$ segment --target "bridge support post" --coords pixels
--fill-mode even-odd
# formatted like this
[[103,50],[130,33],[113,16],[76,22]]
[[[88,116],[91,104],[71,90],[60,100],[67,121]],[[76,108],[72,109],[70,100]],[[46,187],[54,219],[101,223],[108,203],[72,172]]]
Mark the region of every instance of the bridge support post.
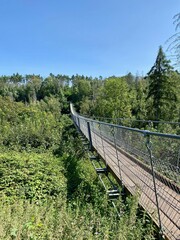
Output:
[[160,211],[158,197],[157,189],[156,184],[156,178],[154,169],[154,165],[152,151],[151,146],[152,148],[152,144],[150,140],[150,136],[151,135],[147,134],[144,136],[147,138],[146,145],[147,148],[149,153],[150,162],[152,174],[154,189],[155,196],[157,209],[158,216],[159,226],[160,231],[159,232],[159,240],[162,240],[163,238],[163,230],[161,220]]
[[88,120],[87,122],[87,128],[88,130],[89,142],[90,145],[89,148],[91,152],[93,146],[92,145],[92,139],[90,126],[90,122]]

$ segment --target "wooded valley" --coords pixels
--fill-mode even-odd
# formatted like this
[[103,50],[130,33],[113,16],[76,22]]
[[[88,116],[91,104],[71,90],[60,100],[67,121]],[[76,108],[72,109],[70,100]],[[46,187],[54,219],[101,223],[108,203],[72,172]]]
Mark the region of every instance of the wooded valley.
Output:
[[[129,240],[146,239],[155,239],[155,228],[145,213],[139,212],[137,197],[128,197],[124,202],[121,198],[118,205],[121,216],[120,220],[110,204],[96,175],[86,155],[69,114],[69,103],[72,102],[76,108],[82,115],[139,128],[176,134],[180,134],[179,124],[180,120],[180,73],[172,68],[160,46],[154,65],[146,76],[128,74],[120,77],[114,76],[106,78],[98,77],[96,78],[78,75],[69,76],[65,75],[55,75],[51,74],[45,78],[39,75],[27,75],[23,76],[17,73],[10,76],[0,76],[0,175],[1,179],[0,186],[0,203],[1,207],[0,222],[0,239],[29,239],[33,240],[40,239],[125,239]],[[151,124],[145,121],[141,122],[135,120],[152,120]],[[174,122],[163,124],[157,121]]]

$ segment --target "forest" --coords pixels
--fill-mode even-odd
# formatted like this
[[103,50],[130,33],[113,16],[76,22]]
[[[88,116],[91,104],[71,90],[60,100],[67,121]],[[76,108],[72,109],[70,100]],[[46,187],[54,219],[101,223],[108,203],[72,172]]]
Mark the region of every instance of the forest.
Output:
[[[164,53],[162,47],[160,47],[154,64],[146,76],[134,76],[131,72],[124,76],[111,76],[107,78],[86,76],[76,74],[72,76],[50,73],[48,77],[33,74],[21,75],[17,72],[11,76],[0,76],[0,173],[0,205],[1,210],[0,221],[0,239],[8,240],[18,239],[29,240],[44,239],[125,239],[129,240],[146,239],[155,239],[155,227],[145,213],[139,212],[137,197],[127,197],[126,201],[120,198],[118,207],[121,214],[120,220],[110,204],[96,175],[83,149],[79,138],[70,116],[69,103],[73,103],[77,111],[86,116],[90,116],[94,118],[144,129],[150,126],[148,120],[152,121],[151,130],[180,134],[180,129],[176,123],[180,122],[180,73],[171,66]],[[168,122],[160,125],[159,121]],[[147,120],[142,122],[136,120]]]

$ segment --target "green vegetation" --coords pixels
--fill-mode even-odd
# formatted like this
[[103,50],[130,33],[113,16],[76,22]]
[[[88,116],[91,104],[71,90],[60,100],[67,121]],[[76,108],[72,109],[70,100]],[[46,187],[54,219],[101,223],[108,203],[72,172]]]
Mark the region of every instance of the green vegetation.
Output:
[[[176,110],[176,106],[177,98],[175,88],[176,84],[172,84],[173,80],[171,76],[171,82],[169,75],[171,74],[172,68],[169,63],[171,62],[166,59],[166,58],[164,53],[162,49],[162,47],[160,47],[156,61],[154,65],[151,69],[148,74],[149,80],[149,89],[147,99],[152,98],[152,119],[158,120],[162,119],[166,120],[171,118],[169,117],[173,115],[174,110]],[[169,111],[168,114],[165,106],[168,106]]]
[[[118,208],[122,215],[120,220],[115,210],[109,202],[105,193],[90,162],[87,158],[82,150],[82,146],[72,122],[68,116],[62,112],[69,112],[62,100],[62,95],[57,94],[46,96],[39,100],[33,97],[37,101],[20,102],[12,96],[9,92],[6,96],[0,96],[0,141],[1,145],[0,150],[0,207],[1,211],[0,218],[0,239],[7,240],[22,240],[28,239],[32,240],[49,239],[129,239],[154,239],[154,229],[152,224],[144,213],[139,214],[137,202],[137,198],[128,198],[125,204],[119,199]],[[26,88],[26,85],[15,86],[13,87]],[[64,89],[63,94],[68,90]]]
[[0,153],[1,164],[0,162],[1,170],[0,168],[1,182],[1,189],[0,196],[8,202],[13,202],[17,201],[21,199],[28,199],[32,201],[38,201],[40,200],[45,201],[46,197],[54,198],[60,195],[63,195],[66,190],[66,179],[63,172],[63,168],[60,162],[59,158],[53,156],[50,152],[42,153],[27,152],[25,151],[21,152],[13,151],[4,151]]
[[[141,218],[137,218],[137,201],[134,199],[130,199],[126,208],[122,205],[121,208],[124,212],[121,219],[119,220],[113,208],[108,204],[107,200],[99,189],[96,176],[93,170],[87,161],[72,160],[77,170],[69,180],[66,172],[67,181],[66,182],[61,172],[58,176],[56,168],[59,167],[59,162],[54,161],[54,171],[52,170],[51,175],[55,174],[56,183],[59,182],[59,194],[50,195],[45,192],[46,198],[42,199],[39,199],[38,194],[33,201],[22,199],[15,199],[11,204],[1,196],[0,239],[85,239],[153,239],[153,228],[151,223],[146,220],[145,215]],[[67,198],[68,181],[72,181],[70,194]],[[37,182],[37,173],[34,173],[33,178],[34,178],[33,183]],[[67,164],[67,159],[64,159],[61,164]],[[36,162],[34,162],[34,169],[36,169]],[[37,193],[38,187],[34,191]],[[48,184],[46,188],[48,192]],[[46,172],[44,176],[48,175]]]
[[[149,72],[146,77],[140,76],[134,76],[130,73],[124,76],[118,77],[114,76],[104,79],[102,77],[96,78],[78,75],[69,76],[57,74],[56,76],[51,73],[48,77],[43,79],[40,75],[27,75],[23,76],[18,74],[14,74],[11,76],[0,76],[0,95],[3,97],[8,97],[10,101],[22,102],[26,104],[37,104],[41,106],[41,100],[47,104],[49,98],[53,97],[59,100],[59,105],[62,114],[67,113],[68,105],[68,101],[72,101],[77,109],[82,114],[96,117],[117,119],[118,118],[128,118],[134,121],[139,119],[178,122],[180,121],[180,73],[174,70],[169,60],[168,61],[162,49],[160,46],[155,63]],[[145,124],[136,124],[136,127],[145,127]],[[50,108],[55,104],[52,102]],[[54,106],[58,107],[57,102]]]
[[100,119],[104,118],[108,121],[117,122],[117,118],[121,119],[119,123],[142,128],[148,128],[154,131],[166,131],[172,133],[179,133],[179,127],[160,124],[154,126],[144,122],[135,122],[139,119],[154,119],[172,121],[179,121],[180,101],[180,74],[172,69],[165,57],[164,53],[160,50],[155,64],[146,78],[139,76],[133,76],[130,72],[125,76],[119,77],[113,76],[106,79],[87,77],[78,75],[68,76],[51,74],[45,79],[38,75],[29,75],[23,76],[17,73],[10,76],[0,76],[0,83],[0,206],[1,210],[0,219],[0,239],[6,240],[75,239],[119,239],[126,240],[154,239],[154,228],[145,213],[139,212],[137,198],[128,198],[125,202],[119,199],[117,207],[121,215],[119,219],[114,208],[110,204],[87,157],[83,151],[81,143],[69,115],[69,101],[72,101],[81,114],[93,116]]

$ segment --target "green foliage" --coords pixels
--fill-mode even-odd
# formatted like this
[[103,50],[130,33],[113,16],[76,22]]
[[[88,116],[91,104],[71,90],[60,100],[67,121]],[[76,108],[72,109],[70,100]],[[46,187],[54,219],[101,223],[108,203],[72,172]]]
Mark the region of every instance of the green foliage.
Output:
[[137,116],[136,117],[136,119],[147,119],[147,114],[146,97],[146,82],[143,80],[139,80],[141,81],[138,81],[136,88],[136,100],[134,102],[133,115]]
[[[118,220],[115,216],[115,212],[111,211],[111,217],[103,216],[98,212],[98,208],[94,208],[90,203],[83,206],[85,207],[80,209],[78,201],[75,208],[66,206],[62,199],[59,198],[54,201],[50,200],[43,205],[38,205],[33,203],[18,201],[10,206],[6,204],[0,203],[1,210],[0,221],[0,238],[4,240],[20,239],[23,240],[27,239],[36,240],[40,240],[65,239],[69,240],[76,239],[86,239],[90,240],[97,239],[102,240],[106,239],[111,240],[115,239],[124,240],[141,240],[139,239],[154,240],[153,233],[152,225],[150,222],[146,222],[146,228],[143,228],[142,223],[139,221],[131,223],[131,218],[122,216],[121,220]],[[144,217],[144,222],[146,221]]]
[[10,99],[6,99],[0,98],[0,123],[1,127],[0,132],[1,132],[0,139],[0,144],[6,146],[12,149],[21,149],[36,148],[47,149],[52,147],[54,148],[58,146],[61,140],[62,128],[61,118],[60,111],[60,105],[57,99],[53,98],[43,100],[37,104],[25,105],[21,103],[12,102]]
[[[127,203],[127,211],[121,202],[119,208],[121,209],[122,213],[121,219],[118,219],[116,212],[111,206],[101,190],[102,188],[99,184],[97,177],[90,162],[83,159],[80,161],[74,158],[64,158],[62,162],[64,167],[67,184],[72,184],[73,190],[71,189],[71,198],[68,193],[68,202],[64,197],[64,195],[60,194],[55,198],[47,198],[42,202],[41,200],[29,202],[30,201],[17,199],[15,203],[10,204],[4,200],[0,202],[1,211],[0,220],[0,238],[5,240],[14,239],[34,239],[38,240],[43,239],[70,239],[123,239],[131,240],[150,239],[154,239],[153,234],[154,230],[150,221],[143,215],[142,222],[139,218],[137,212],[137,198],[130,198]],[[57,160],[51,164],[56,168],[57,166]],[[52,172],[57,171],[51,169]],[[43,163],[41,167],[43,168]]]
[[13,201],[17,200],[16,198],[22,199],[37,200],[44,200],[48,197],[53,198],[65,194],[66,188],[66,181],[64,177],[63,172],[62,163],[59,158],[53,156],[50,152],[44,153],[39,154],[31,152],[23,152],[19,153],[14,151],[8,151],[4,152],[4,148],[0,153],[0,174],[1,178],[0,187],[0,198]]
[[131,117],[131,112],[130,99],[128,96],[128,86],[126,82],[121,78],[113,78],[113,77],[106,80],[101,90],[100,95],[97,99],[96,106],[95,110],[97,114],[97,116],[101,116],[113,118],[127,117]]
[[1,130],[0,141],[1,145],[0,150],[0,206],[1,210],[0,219],[0,239],[6,240],[19,239],[24,240],[29,239],[33,240],[72,239],[126,239],[130,240],[141,239],[153,239],[153,228],[151,223],[147,222],[145,217],[139,218],[137,211],[138,206],[136,199],[129,200],[127,209],[120,199],[118,203],[118,208],[123,215],[119,221],[115,209],[110,205],[96,174],[90,162],[85,157],[80,140],[77,137],[75,130],[72,126],[72,122],[67,115],[61,115],[61,110],[62,106],[58,99],[53,97],[44,97],[43,100],[25,104],[21,102],[15,102],[10,98],[0,97],[0,124]]
[[160,46],[159,50],[155,63],[151,69],[148,74],[149,81],[149,85],[147,99],[151,98],[152,100],[152,106],[153,111],[151,111],[151,119],[156,120],[170,120],[168,117],[167,112],[169,112],[172,116],[172,114],[171,110],[175,108],[176,108],[177,97],[175,89],[176,86],[170,77],[171,71],[172,73],[172,68],[170,65],[170,61],[167,60],[164,53],[161,46]]
[[73,102],[77,104],[77,106],[79,105],[82,100],[83,103],[84,98],[88,97],[92,94],[91,90],[91,86],[89,81],[85,79],[77,78],[78,79],[74,79],[72,89],[72,94],[71,99]]
[[[51,74],[45,79],[36,75],[27,75],[23,77],[18,74],[11,76],[2,76],[0,80],[0,173],[1,180],[0,187],[0,205],[2,212],[0,216],[0,239],[34,239],[118,239],[126,240],[154,239],[154,229],[146,214],[139,215],[137,198],[129,198],[125,204],[119,199],[117,206],[122,218],[117,218],[116,212],[109,202],[99,182],[94,170],[84,154],[81,143],[73,127],[70,118],[62,113],[69,113],[67,100],[71,100],[78,106],[81,113],[90,115],[103,116],[111,118],[126,118],[139,119],[149,117],[148,112],[146,85],[146,80],[139,79],[135,82],[134,76],[130,73],[123,77],[112,77],[105,80],[77,75],[71,77],[60,75],[55,76]],[[180,106],[179,99],[172,105],[163,99],[160,106],[163,119],[174,119],[179,120],[178,110]],[[179,86],[179,73],[171,71],[166,82]],[[179,130],[159,124],[161,131],[175,132]],[[152,107],[153,99],[151,94],[148,104]],[[176,87],[175,92],[177,97],[180,88]],[[162,154],[157,148],[157,154]],[[171,112],[166,111],[170,106]],[[153,109],[151,117],[156,110]]]
[[[156,62],[149,73],[148,81],[142,78],[144,77],[134,76],[130,73],[121,77],[114,76],[104,79],[102,77],[94,78],[81,75],[70,76],[62,75],[53,75],[51,72],[48,77],[44,78],[39,75],[29,74],[23,76],[17,73],[10,76],[0,76],[0,96],[7,97],[12,101],[22,102],[26,104],[34,105],[38,105],[40,100],[44,100],[47,104],[50,98],[57,99],[60,105],[61,112],[67,114],[69,113],[69,101],[73,102],[77,110],[82,114],[90,116],[113,118],[112,122],[117,122],[114,118],[124,118],[141,119],[152,120],[156,119],[158,114],[160,120],[179,121],[180,101],[179,97],[180,81],[179,73],[172,70],[162,50],[160,56],[156,58]],[[136,127],[142,127],[142,124],[136,124]],[[155,81],[152,79],[161,79],[161,81]],[[157,70],[159,65],[162,70]],[[149,87],[146,87],[147,83],[149,83]],[[13,103],[12,106],[17,107]]]
[[30,103],[36,102],[38,97],[39,93],[41,87],[42,79],[40,76],[30,75],[26,75],[26,80],[27,82],[25,91],[27,100]]

